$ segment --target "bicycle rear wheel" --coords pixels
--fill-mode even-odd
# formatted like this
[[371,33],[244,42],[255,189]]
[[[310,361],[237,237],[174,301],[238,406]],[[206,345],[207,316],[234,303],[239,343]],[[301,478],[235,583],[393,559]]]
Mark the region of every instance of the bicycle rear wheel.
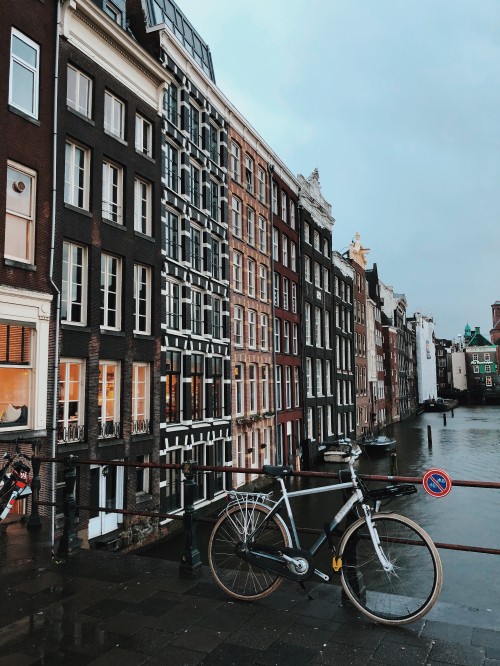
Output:
[[393,568],[389,573],[385,571],[375,551],[365,517],[357,521],[345,532],[339,547],[339,554],[342,559],[342,584],[348,597],[359,610],[375,621],[390,625],[401,625],[417,620],[430,610],[436,601],[442,587],[442,565],[436,548],[428,534],[419,526],[408,518],[395,514],[376,514],[372,517],[383,553]]
[[280,547],[290,546],[290,539],[288,531],[281,518],[275,515],[266,520],[270,510],[264,506],[235,506],[222,515],[212,531],[208,548],[209,565],[216,583],[229,595],[240,600],[256,600],[271,594],[281,583],[283,578],[277,574],[266,571],[247,562],[237,555],[235,547],[250,535],[261,545]]

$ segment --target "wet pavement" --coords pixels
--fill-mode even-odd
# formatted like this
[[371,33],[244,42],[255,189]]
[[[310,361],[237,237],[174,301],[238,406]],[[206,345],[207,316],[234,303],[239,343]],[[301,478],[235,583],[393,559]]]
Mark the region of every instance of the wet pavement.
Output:
[[36,533],[28,533],[24,524],[15,522],[0,526],[0,588],[2,592],[0,615],[0,666],[79,664],[134,666],[180,665],[261,666],[352,665],[452,664],[456,666],[500,666],[500,609],[478,609],[439,603],[424,619],[401,628],[390,628],[370,622],[349,606],[343,606],[338,586],[321,584],[309,587],[313,600],[308,600],[298,585],[286,581],[271,597],[255,603],[233,602],[217,588],[205,566],[199,579],[181,580],[177,563],[148,557],[84,550],[59,563],[52,559],[46,528]]

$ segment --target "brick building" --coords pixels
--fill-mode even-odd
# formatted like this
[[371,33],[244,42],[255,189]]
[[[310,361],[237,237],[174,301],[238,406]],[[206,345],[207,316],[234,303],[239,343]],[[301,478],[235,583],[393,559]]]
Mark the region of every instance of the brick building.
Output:
[[373,303],[374,313],[374,348],[375,354],[376,372],[373,383],[370,390],[370,414],[372,431],[378,431],[386,425],[386,404],[385,397],[384,364],[383,335],[382,324],[382,302],[378,277],[378,269],[375,263],[372,269],[366,270],[366,275],[368,287],[368,295]]

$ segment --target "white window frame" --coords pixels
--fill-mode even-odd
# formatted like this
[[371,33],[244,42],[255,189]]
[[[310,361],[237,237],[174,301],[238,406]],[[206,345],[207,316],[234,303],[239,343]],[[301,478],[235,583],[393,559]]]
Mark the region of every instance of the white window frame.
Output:
[[249,309],[247,314],[248,322],[248,347],[251,349],[256,349],[257,345],[257,313],[255,310]]
[[249,386],[249,413],[256,413],[258,408],[257,389],[257,366],[254,362],[248,365],[249,374],[249,378],[248,382]]
[[147,236],[152,236],[152,187],[151,183],[137,176],[134,182],[134,230]]
[[231,173],[233,180],[239,183],[241,182],[241,149],[239,145],[235,141],[231,141]]
[[[145,362],[133,362],[132,367],[132,408],[131,415],[132,425],[132,435],[149,432],[150,412],[150,364]],[[143,385],[143,396],[139,389]],[[141,401],[143,402],[142,411],[139,406]],[[140,420],[144,423],[139,424]]]
[[[82,116],[90,119],[92,116],[92,102],[93,82],[91,78],[74,66],[68,63],[67,68],[67,87],[66,102],[67,106],[75,111]],[[74,72],[74,80],[71,82],[69,72]],[[84,91],[82,90],[82,84],[86,84],[88,90]],[[70,90],[71,83],[74,83],[74,90]]]
[[247,260],[247,273],[248,291],[248,295],[251,299],[256,297],[256,263],[253,259],[249,258]]
[[258,169],[258,196],[259,200],[262,204],[266,204],[266,174],[263,168],[259,166]]
[[245,185],[246,189],[250,194],[254,195],[254,160],[250,155],[246,154],[245,157]]
[[294,406],[296,407],[300,406],[300,377],[299,368],[298,366],[294,366]]
[[[151,312],[152,290],[152,277],[151,267],[136,263],[134,266],[134,334],[150,335],[151,331]],[[141,314],[140,310],[137,306],[138,303],[143,303],[145,306],[145,312]]]
[[[61,320],[76,325],[86,325],[87,321],[87,300],[88,278],[88,252],[86,246],[64,240],[63,245],[62,270],[62,277],[61,300],[66,306],[66,316],[61,312]],[[80,317],[77,319],[73,319],[72,312],[72,305],[77,302],[72,299],[79,289],[81,298],[79,305],[80,311]],[[78,270],[79,266],[74,255],[75,250],[81,250],[81,283],[76,282],[75,277],[75,270]]]
[[[34,119],[38,119],[39,105],[39,85],[40,63],[40,46],[17,29],[12,28],[11,36],[10,59],[9,94],[9,104]],[[14,67],[22,68],[32,76],[32,91],[31,98],[32,100],[31,109],[27,108],[20,103],[15,101],[15,89],[14,85],[18,78],[15,74]],[[34,65],[23,58],[19,55],[14,53],[14,40],[15,38],[22,42],[31,49],[35,50],[36,58],[36,62]]]
[[152,156],[152,142],[153,128],[152,123],[139,113],[137,113],[135,119],[135,147],[136,151],[151,158]]
[[[104,319],[101,322],[101,328],[111,330],[121,330],[121,311],[122,289],[122,262],[120,258],[114,255],[106,253],[101,253],[101,287],[100,289],[104,304],[103,312],[101,308],[101,317]],[[109,315],[110,311],[108,302],[110,293],[109,288],[109,266],[112,261],[116,261],[116,308],[115,313],[116,321],[115,325],[109,325]],[[106,280],[104,287],[104,294],[102,294],[103,290],[102,279],[103,281],[103,272]]]
[[[65,150],[65,180],[64,199],[65,203],[83,210],[89,210],[90,172],[90,150],[82,145],[71,140],[67,140]],[[75,158],[77,154],[83,156],[83,165],[79,164],[75,164]]]
[[234,308],[234,326],[233,331],[234,345],[237,347],[243,347],[243,307],[235,305]]
[[123,141],[125,134],[125,103],[113,93],[107,89],[105,92],[104,109],[104,131],[108,134]]
[[236,250],[233,250],[233,287],[234,291],[241,293],[242,291],[242,253]]
[[235,366],[234,376],[235,398],[235,415],[239,416],[243,415],[245,408],[245,396],[244,375],[245,375],[243,363],[236,363]]
[[255,213],[253,209],[249,206],[246,207],[247,227],[247,241],[251,246],[255,246]]
[[232,228],[232,232],[234,236],[238,238],[242,238],[242,219],[241,214],[242,204],[241,200],[233,194],[231,204]]
[[[98,409],[99,411],[98,421],[100,425],[100,429],[99,438],[116,437],[118,432],[115,429],[115,424],[120,424],[120,396],[121,378],[120,376],[121,366],[119,361],[103,360],[99,360],[99,367]],[[108,383],[108,368],[114,368],[114,373],[112,385],[112,390],[107,391]],[[103,423],[113,422],[113,427],[110,432]],[[110,408],[108,412],[108,405]]]
[[[80,358],[61,358],[59,365],[59,374],[58,381],[59,385],[58,410],[58,441],[67,443],[71,442],[84,441],[85,407],[85,360]],[[76,380],[72,379],[72,365],[78,368]],[[74,406],[70,415],[70,404],[73,402]]]
[[287,365],[285,368],[285,409],[291,409],[292,405],[292,379],[291,366]]
[[263,217],[259,215],[259,249],[262,253],[267,254],[267,220]]
[[259,273],[259,297],[262,302],[267,302],[268,298],[268,277],[267,268],[264,264],[260,264]]
[[[123,224],[123,168],[119,165],[109,160],[103,160],[102,181],[102,218],[117,224]],[[116,180],[110,176],[116,173]]]
[[274,214],[278,214],[278,191],[277,184],[273,182],[272,185],[272,211]]
[[280,411],[283,409],[282,372],[282,366],[277,364],[276,369],[275,392],[276,411]]
[[260,343],[262,351],[267,351],[269,348],[269,318],[267,314],[261,312],[260,317]]
[[298,355],[298,325],[294,322],[292,325],[292,352],[294,355]]
[[281,194],[281,217],[282,219],[286,224],[287,220],[287,197],[286,192],[282,191]]
[[[15,162],[7,161],[7,183],[4,252],[4,257],[23,263],[34,264],[35,233],[37,176],[36,172]],[[8,246],[12,240],[11,250],[17,249],[18,245],[17,239],[24,237],[23,245],[24,251],[17,253],[8,251]],[[8,205],[9,196],[19,202],[17,209]],[[9,188],[15,193],[9,195]],[[24,229],[24,235],[20,229],[21,225]]]

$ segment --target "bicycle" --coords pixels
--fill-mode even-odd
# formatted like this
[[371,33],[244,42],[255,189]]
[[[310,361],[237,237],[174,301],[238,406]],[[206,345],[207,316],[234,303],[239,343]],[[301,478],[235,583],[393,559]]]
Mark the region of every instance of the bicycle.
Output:
[[[216,583],[230,596],[239,600],[258,600],[274,592],[285,578],[303,584],[315,575],[325,582],[330,582],[335,574],[340,574],[341,583],[347,597],[357,609],[374,621],[388,625],[401,625],[418,620],[432,608],[440,593],[443,577],[440,556],[429,535],[413,521],[395,513],[380,511],[382,504],[395,498],[415,493],[417,488],[411,484],[395,484],[370,491],[354,471],[353,461],[348,459],[349,468],[339,471],[339,483],[310,489],[287,491],[284,479],[294,473],[291,467],[266,465],[262,468],[265,474],[278,482],[281,488],[281,496],[276,502],[271,499],[272,493],[250,493],[230,491],[227,504],[211,533],[208,550],[209,566]],[[308,551],[301,547],[290,502],[291,498],[338,490],[351,491],[347,500]],[[332,561],[333,575],[326,574],[315,567],[314,556],[326,542],[333,553]],[[333,539],[338,536],[336,528],[353,510],[356,519],[344,529],[336,548]],[[286,511],[287,521],[278,513],[283,507]]]
[[[23,463],[21,459],[31,461],[30,456],[23,454],[18,447],[13,458],[7,451],[3,457],[5,464],[0,470],[0,522],[6,518],[16,501],[32,494],[29,477],[29,473],[32,469]],[[12,471],[7,473],[8,467],[12,467]]]

